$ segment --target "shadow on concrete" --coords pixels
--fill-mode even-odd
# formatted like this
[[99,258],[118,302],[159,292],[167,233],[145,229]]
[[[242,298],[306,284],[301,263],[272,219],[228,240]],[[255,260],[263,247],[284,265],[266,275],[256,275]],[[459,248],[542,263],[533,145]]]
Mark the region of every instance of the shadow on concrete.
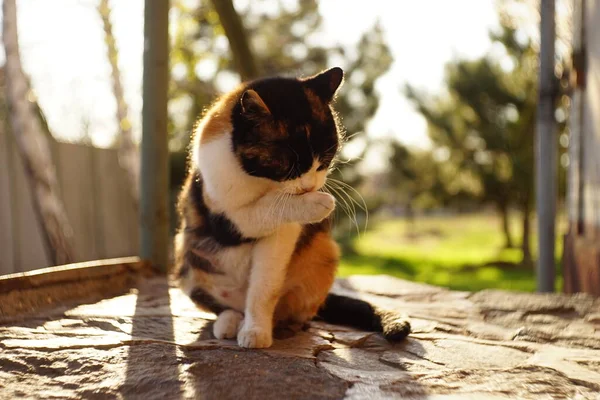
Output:
[[[127,349],[127,364],[125,381],[121,388],[121,393],[125,399],[178,399],[183,397],[182,381],[179,375],[179,368],[180,364],[177,354],[177,346],[173,344],[174,340],[173,318],[170,314],[170,306],[169,288],[165,279],[147,281],[141,285],[137,296],[135,313],[132,319],[131,344]],[[153,313],[154,309],[162,311]],[[166,314],[164,310],[169,310]]]

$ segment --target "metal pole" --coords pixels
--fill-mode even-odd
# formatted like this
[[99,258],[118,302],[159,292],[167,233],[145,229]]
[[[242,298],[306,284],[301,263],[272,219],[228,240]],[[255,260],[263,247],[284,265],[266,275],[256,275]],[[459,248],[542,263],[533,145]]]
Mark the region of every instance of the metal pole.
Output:
[[538,242],[537,291],[542,292],[553,292],[555,287],[555,263],[554,259],[555,247],[555,222],[557,187],[557,145],[554,102],[556,90],[556,79],[554,74],[555,38],[555,0],[542,0],[540,4],[541,18],[540,32],[541,36],[540,53],[539,86],[539,98],[537,112],[536,152],[536,164],[537,168],[536,181],[536,198],[538,218]]
[[168,55],[169,45],[168,24],[169,0],[145,0],[143,75],[143,122],[141,163],[140,236],[140,247],[141,257],[148,260],[155,266],[166,272],[168,264],[169,232],[169,186],[167,132],[167,94],[169,73],[168,68]]

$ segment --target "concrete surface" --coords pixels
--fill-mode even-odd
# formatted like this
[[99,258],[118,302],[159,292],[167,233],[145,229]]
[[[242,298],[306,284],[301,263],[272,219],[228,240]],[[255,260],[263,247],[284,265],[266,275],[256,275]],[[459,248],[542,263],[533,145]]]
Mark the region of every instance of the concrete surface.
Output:
[[5,320],[0,326],[0,398],[69,399],[316,399],[386,399],[390,398],[439,399],[523,398],[528,399],[600,399],[600,300],[584,295],[542,295],[489,291],[475,293],[457,292],[382,276],[363,276],[337,281],[336,291],[369,299],[378,304],[396,308],[412,316],[413,334],[403,343],[391,345],[376,334],[314,322],[310,328],[293,336],[288,332],[280,332],[272,349],[255,351],[239,349],[233,341],[218,341],[211,337],[210,326],[215,316],[198,309],[177,289],[169,287],[163,278],[153,278],[129,294],[75,307],[57,306],[41,313]]

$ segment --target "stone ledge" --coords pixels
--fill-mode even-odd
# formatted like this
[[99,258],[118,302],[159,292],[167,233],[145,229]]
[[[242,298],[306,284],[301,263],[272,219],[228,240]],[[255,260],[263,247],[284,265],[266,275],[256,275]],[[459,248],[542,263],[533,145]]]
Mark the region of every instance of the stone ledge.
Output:
[[0,325],[0,398],[50,398],[239,399],[365,399],[412,398],[417,399],[512,398],[565,398],[597,399],[600,389],[600,301],[589,296],[541,295],[497,291],[457,292],[382,276],[355,276],[337,282],[335,290],[403,311],[412,317],[414,332],[404,343],[391,345],[376,334],[315,322],[308,330],[288,338],[282,333],[271,349],[254,351],[238,348],[234,341],[219,341],[211,337],[210,326],[215,316],[196,308],[188,298],[161,278],[152,278],[128,294],[74,307],[51,309]]
[[149,263],[141,260],[136,257],[129,257],[71,264],[61,266],[45,268],[28,272],[0,276],[0,322],[7,322],[13,319],[21,319],[25,315],[42,311],[65,303],[70,304],[74,302],[95,301],[108,297],[125,293],[141,279],[155,275]]

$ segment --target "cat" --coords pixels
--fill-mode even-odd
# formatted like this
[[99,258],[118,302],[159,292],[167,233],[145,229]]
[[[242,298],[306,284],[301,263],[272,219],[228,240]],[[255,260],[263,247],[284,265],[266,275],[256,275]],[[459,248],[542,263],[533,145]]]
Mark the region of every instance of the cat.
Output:
[[343,138],[341,124],[331,105],[344,77],[343,69],[333,68],[308,78],[271,77],[241,84],[238,88],[220,98],[203,116],[195,129],[190,151],[190,168],[177,203],[181,224],[175,240],[176,272],[180,287],[199,305],[218,315],[213,327],[213,335],[219,339],[236,339],[240,347],[264,348],[272,345],[274,323],[304,324],[316,317],[335,323],[381,332],[390,340],[401,340],[411,331],[409,322],[395,313],[381,310],[364,301],[328,293],[334,281],[340,253],[338,246],[331,236],[331,214],[335,207],[335,198],[322,190]]

